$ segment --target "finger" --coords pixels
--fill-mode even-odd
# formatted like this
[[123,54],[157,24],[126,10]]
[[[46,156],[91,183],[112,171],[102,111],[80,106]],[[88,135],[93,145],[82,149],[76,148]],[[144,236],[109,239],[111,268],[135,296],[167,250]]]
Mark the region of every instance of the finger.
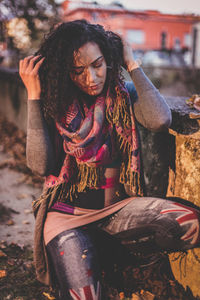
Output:
[[32,57],[34,56],[32,55],[30,56],[25,57],[22,61],[21,59],[21,65],[20,63],[21,68],[21,71],[23,72],[25,68],[26,70],[27,65]]
[[19,62],[19,73],[21,73],[22,69],[22,65],[23,61],[21,59]]
[[23,69],[27,69],[27,68],[29,65],[31,60],[33,59],[37,59],[40,55],[34,56],[33,55],[25,57],[22,63],[22,67]]
[[33,56],[34,55],[31,55],[26,57],[21,61],[24,63],[28,62]]
[[29,60],[29,62],[27,66],[27,71],[31,72],[34,68],[35,64],[35,63],[41,56],[42,55],[38,55],[33,57]]
[[19,70],[20,74],[23,74],[25,71],[27,67],[27,65],[32,56],[29,56],[25,58],[21,60],[20,59],[19,66]]
[[40,59],[35,65],[33,69],[33,71],[35,74],[39,72],[38,71],[42,64],[45,59],[45,57],[44,57]]

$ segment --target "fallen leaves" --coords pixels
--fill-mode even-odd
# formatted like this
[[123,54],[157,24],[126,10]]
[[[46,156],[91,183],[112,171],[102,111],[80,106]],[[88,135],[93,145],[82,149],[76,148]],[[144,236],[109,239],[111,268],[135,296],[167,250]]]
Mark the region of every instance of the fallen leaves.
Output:
[[0,278],[6,277],[7,275],[7,274],[6,270],[0,270]]
[[18,171],[24,175],[22,181],[35,186],[40,188],[45,180],[40,176],[33,174],[26,164],[25,150],[26,148],[26,135],[23,131],[18,129],[15,125],[7,120],[0,113],[0,133],[1,131],[0,140],[1,146],[0,151],[4,152],[9,153],[11,157],[7,159],[0,163],[0,169],[7,167]]
[[195,108],[196,110],[200,111],[200,95],[196,94],[192,95],[189,99],[186,100],[186,104],[187,104],[191,107]]
[[25,209],[24,212],[26,214],[30,214],[34,212],[30,209]]
[[18,194],[17,197],[18,200],[27,198],[30,196],[28,194],[20,193],[22,194]]
[[43,295],[49,299],[50,300],[55,300],[56,298],[55,297],[50,295],[49,293],[43,292]]
[[0,252],[0,258],[3,257],[7,257],[6,253],[4,253],[1,249]]
[[19,213],[11,208],[7,207],[1,203],[0,204],[0,224],[4,224],[11,219],[11,215],[12,213],[17,214]]
[[22,224],[26,225],[31,223],[27,220],[23,220],[22,223]]
[[15,224],[13,220],[11,219],[9,219],[6,223],[6,225],[11,226]]

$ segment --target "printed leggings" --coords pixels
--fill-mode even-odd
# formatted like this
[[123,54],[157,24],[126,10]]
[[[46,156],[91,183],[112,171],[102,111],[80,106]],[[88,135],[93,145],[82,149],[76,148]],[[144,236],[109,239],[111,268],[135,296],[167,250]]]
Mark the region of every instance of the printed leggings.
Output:
[[200,214],[200,210],[184,200],[184,203],[175,201],[156,198],[144,197],[138,197],[132,201],[116,213],[96,223],[87,226],[64,231],[58,235],[48,243],[47,250],[53,265],[56,277],[60,290],[60,299],[93,300],[101,300],[101,295],[100,278],[101,272],[99,264],[97,237],[99,232],[104,232],[127,247],[131,251],[135,253],[140,252],[148,254],[165,250],[172,251],[185,250],[200,246],[199,230]]

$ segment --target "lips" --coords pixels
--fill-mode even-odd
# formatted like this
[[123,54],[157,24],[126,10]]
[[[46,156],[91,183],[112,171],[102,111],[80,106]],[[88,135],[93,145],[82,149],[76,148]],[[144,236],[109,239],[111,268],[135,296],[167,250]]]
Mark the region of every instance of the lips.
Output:
[[90,86],[89,89],[95,90],[99,88],[100,86],[100,84],[98,84],[96,85]]

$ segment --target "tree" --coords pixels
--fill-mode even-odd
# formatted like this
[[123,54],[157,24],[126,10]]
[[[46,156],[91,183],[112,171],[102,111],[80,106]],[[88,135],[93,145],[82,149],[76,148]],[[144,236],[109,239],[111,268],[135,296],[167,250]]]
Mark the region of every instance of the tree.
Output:
[[0,0],[0,22],[4,24],[3,28],[4,28],[3,32],[4,36],[3,39],[10,40],[11,38],[10,46],[17,50],[21,52],[29,53],[30,49],[30,43],[33,48],[37,48],[38,43],[41,39],[45,32],[47,32],[53,23],[57,22],[59,20],[58,11],[58,4],[56,4],[54,0]]

